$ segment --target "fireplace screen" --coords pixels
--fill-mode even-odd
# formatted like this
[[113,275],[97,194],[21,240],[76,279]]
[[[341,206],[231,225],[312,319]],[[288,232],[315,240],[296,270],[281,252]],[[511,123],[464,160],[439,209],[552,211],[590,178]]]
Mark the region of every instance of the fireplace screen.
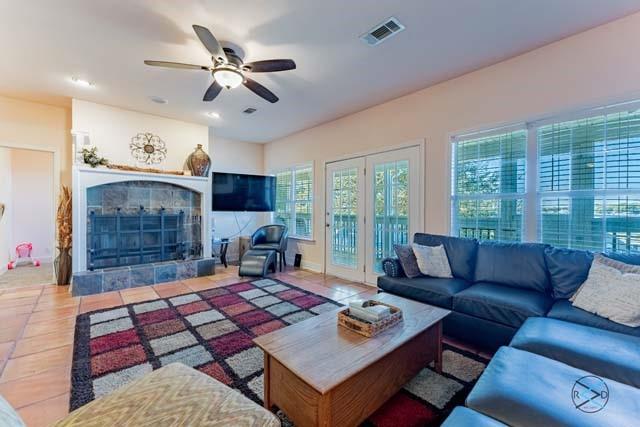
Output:
[[92,211],[89,216],[88,243],[88,270],[111,267],[184,259],[195,254],[197,249],[191,247],[190,240],[185,227],[185,214],[182,210],[175,213],[167,213],[164,208],[160,208],[157,213],[150,213],[141,206],[137,214],[125,214],[118,208],[114,214],[98,214]]

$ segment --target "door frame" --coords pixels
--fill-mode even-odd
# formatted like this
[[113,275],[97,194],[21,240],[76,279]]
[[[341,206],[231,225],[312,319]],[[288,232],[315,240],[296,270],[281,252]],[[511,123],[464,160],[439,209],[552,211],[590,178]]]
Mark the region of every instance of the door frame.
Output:
[[[426,195],[426,186],[425,182],[426,176],[425,170],[426,138],[418,138],[420,139],[409,140],[400,144],[385,147],[375,148],[334,157],[322,161],[322,181],[323,190],[319,201],[321,205],[322,224],[324,225],[327,213],[326,209],[327,203],[326,172],[328,164],[350,159],[389,152],[417,146],[419,148],[420,156],[418,164],[419,181],[420,185],[419,192],[422,196],[418,202],[419,216],[417,224],[422,224],[422,228],[426,229],[425,205]],[[323,241],[322,250],[322,272],[326,275],[327,265],[327,261],[326,257],[327,249],[326,229],[325,232],[321,233]],[[375,286],[375,284],[364,283],[367,285]]]
[[[52,257],[52,262],[55,257],[55,253],[57,246],[56,217],[56,207],[60,192],[61,176],[61,164],[60,149],[53,146],[41,146],[17,143],[9,141],[4,141],[0,140],[0,147],[10,149],[18,149],[22,150],[44,152],[52,154],[53,168],[53,189],[52,196],[53,218],[54,223],[52,239],[52,246],[53,250]],[[5,266],[0,266],[0,272],[2,268],[7,266]]]

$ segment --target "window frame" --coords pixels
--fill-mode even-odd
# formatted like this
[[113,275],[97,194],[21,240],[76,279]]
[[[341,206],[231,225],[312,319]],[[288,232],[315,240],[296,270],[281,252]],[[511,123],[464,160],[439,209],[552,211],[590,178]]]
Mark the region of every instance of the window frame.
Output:
[[[449,193],[450,207],[449,223],[450,225],[449,234],[457,236],[458,225],[459,221],[456,214],[456,206],[459,201],[468,200],[476,201],[489,200],[522,200],[522,225],[518,242],[522,242],[526,241],[527,204],[529,202],[527,197],[529,170],[528,166],[529,162],[529,139],[530,135],[526,124],[522,123],[516,123],[516,124],[484,130],[455,135],[450,136],[450,160],[449,164],[450,170],[450,189]],[[512,133],[520,131],[525,131],[524,182],[524,191],[504,193],[499,192],[493,193],[478,193],[471,195],[461,195],[455,193],[457,180],[456,173],[456,154],[457,144],[461,142],[486,138]],[[501,240],[495,239],[497,241],[514,242],[516,241]]]
[[[498,127],[487,127],[474,131],[454,133],[449,134],[450,148],[448,153],[449,157],[449,235],[455,235],[457,228],[455,214],[455,202],[461,198],[454,193],[456,183],[454,166],[455,156],[455,145],[457,141],[481,138],[510,132],[520,129],[527,129],[525,166],[525,193],[515,193],[523,198],[523,219],[522,242],[542,242],[541,212],[543,199],[555,196],[559,198],[570,197],[575,194],[585,194],[585,190],[573,190],[553,192],[546,190],[542,192],[539,171],[539,155],[538,130],[543,126],[613,114],[627,111],[631,113],[640,109],[640,99],[634,99],[615,103],[542,116],[532,120],[514,123]],[[605,198],[609,196],[627,195],[640,197],[640,190],[628,189],[605,189],[589,190],[595,198]],[[603,234],[603,251],[608,250],[604,238],[606,230]]]
[[[640,198],[640,189],[607,188],[608,178],[607,174],[609,166],[607,162],[606,142],[603,151],[603,188],[579,189],[570,188],[557,190],[549,189],[542,190],[539,176],[537,176],[536,187],[537,191],[536,196],[538,206],[536,210],[536,241],[543,243],[542,202],[545,199],[566,199],[570,217],[574,199],[578,200],[593,198],[594,203],[600,202],[602,211],[601,221],[602,227],[600,238],[600,249],[587,249],[593,251],[610,252],[607,242],[607,198],[623,196]],[[602,107],[579,113],[575,113],[547,119],[532,123],[531,128],[536,130],[536,167],[540,169],[540,153],[541,147],[538,143],[538,130],[545,126],[601,117],[626,112],[637,112],[640,107],[640,101],[633,101]],[[571,243],[573,227],[568,228],[568,239]],[[573,165],[570,164],[569,180],[573,177]],[[574,154],[570,150],[569,159]],[[570,249],[585,250],[579,247]],[[609,137],[602,141],[610,141]],[[624,250],[620,253],[627,254]]]
[[[315,170],[313,162],[306,162],[279,169],[272,173],[276,178],[276,195],[278,191],[277,175],[288,171],[291,175],[291,183],[288,197],[286,201],[287,211],[290,217],[288,226],[288,238],[307,241],[315,241],[315,231],[314,222],[315,218],[314,211],[315,175]],[[308,203],[311,205],[310,216],[310,225],[309,223],[310,233],[308,236],[296,234],[296,204],[301,202]],[[310,168],[311,183],[310,184],[311,189],[308,199],[297,199],[295,194],[296,190],[296,172]],[[275,219],[278,211],[274,210],[271,217],[272,222],[276,223]]]

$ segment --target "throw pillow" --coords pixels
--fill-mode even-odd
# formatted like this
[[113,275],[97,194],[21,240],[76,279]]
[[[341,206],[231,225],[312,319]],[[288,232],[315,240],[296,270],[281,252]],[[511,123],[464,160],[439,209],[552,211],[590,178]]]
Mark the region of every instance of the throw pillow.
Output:
[[425,246],[414,243],[412,246],[420,272],[425,275],[438,278],[453,278],[447,255],[443,245],[435,246]]
[[405,245],[395,244],[394,249],[400,263],[405,274],[409,278],[413,278],[421,276],[421,274],[413,249],[410,245]]
[[[606,265],[618,270],[622,271],[626,273],[640,274],[640,265],[626,263],[618,259],[611,258],[610,256],[606,256],[600,253],[594,255],[594,259],[592,262],[592,267],[595,260],[598,260],[598,263]],[[584,286],[587,280],[585,280],[569,300],[569,301],[573,302]]]
[[621,324],[631,327],[640,327],[640,266],[635,266],[616,261],[597,254],[594,259],[587,279],[574,296],[573,301],[574,306]]

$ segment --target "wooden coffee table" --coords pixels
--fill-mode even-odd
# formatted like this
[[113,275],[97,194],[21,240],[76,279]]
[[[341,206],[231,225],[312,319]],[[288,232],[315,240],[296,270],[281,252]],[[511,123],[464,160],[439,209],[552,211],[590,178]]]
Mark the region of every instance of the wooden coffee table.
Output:
[[264,351],[264,403],[266,408],[279,407],[298,427],[315,426],[356,426],[366,419],[399,390],[422,369],[434,361],[436,370],[441,371],[442,357],[442,320],[450,311],[385,293],[371,298],[402,308],[403,322],[370,339],[337,325],[337,309],[257,338],[253,341]]

